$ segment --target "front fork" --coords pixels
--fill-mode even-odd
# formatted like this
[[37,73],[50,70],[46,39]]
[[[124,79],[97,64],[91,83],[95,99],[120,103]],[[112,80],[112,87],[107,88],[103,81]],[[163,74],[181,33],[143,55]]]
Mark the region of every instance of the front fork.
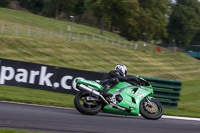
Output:
[[151,102],[149,97],[147,97],[149,96],[145,97],[146,101],[147,101],[145,106],[148,105],[149,107],[153,107],[153,106],[152,102]]

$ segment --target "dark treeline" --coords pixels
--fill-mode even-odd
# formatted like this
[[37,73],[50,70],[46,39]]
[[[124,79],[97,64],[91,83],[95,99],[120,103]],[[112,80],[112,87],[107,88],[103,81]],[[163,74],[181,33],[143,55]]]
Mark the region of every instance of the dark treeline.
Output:
[[18,9],[27,11],[36,14],[57,19],[70,19],[70,16],[75,16],[75,22],[83,24],[100,28],[100,34],[103,34],[104,29],[114,32],[118,33],[129,40],[133,40],[135,41],[142,40],[146,41],[151,40],[161,40],[168,43],[175,43],[181,45],[199,45],[200,39],[200,2],[197,0],[178,0],[174,1],[170,0],[0,0],[0,6],[13,8],[13,4],[15,5],[14,7]]

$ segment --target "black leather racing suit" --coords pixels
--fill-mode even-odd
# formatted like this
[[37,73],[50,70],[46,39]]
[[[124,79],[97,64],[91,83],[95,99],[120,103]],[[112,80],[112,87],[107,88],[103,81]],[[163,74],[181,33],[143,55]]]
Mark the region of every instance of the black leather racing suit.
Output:
[[105,76],[101,81],[100,83],[103,87],[104,85],[104,90],[102,92],[103,95],[106,96],[111,96],[112,94],[107,93],[108,90],[113,87],[117,84],[118,84],[119,81],[128,81],[133,80],[137,82],[138,82],[138,79],[136,77],[132,76],[125,76],[127,77],[122,76],[118,70],[114,70],[112,71],[111,71],[107,74]]

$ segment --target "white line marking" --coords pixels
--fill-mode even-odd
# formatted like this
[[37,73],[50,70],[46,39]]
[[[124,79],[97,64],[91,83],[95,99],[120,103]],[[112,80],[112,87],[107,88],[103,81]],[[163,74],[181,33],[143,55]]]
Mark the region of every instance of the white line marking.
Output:
[[48,106],[46,105],[33,104],[23,103],[19,102],[5,101],[0,101],[0,102],[5,103],[10,103],[22,105],[26,105],[40,107],[44,107],[51,108],[64,109],[69,109],[74,110],[74,108],[64,107]]
[[173,119],[186,120],[200,121],[200,118],[197,118],[185,117],[173,116],[169,116],[163,115],[162,118]]
[[[73,108],[63,107],[49,106],[43,105],[33,104],[21,103],[17,102],[5,101],[0,101],[2,103],[10,103],[22,105],[26,105],[40,107],[52,108],[61,109],[65,109],[70,110],[68,109],[72,110],[76,110]],[[200,118],[196,118],[186,117],[172,116],[163,115],[162,118],[167,119],[172,119],[185,120],[200,121]],[[141,116],[140,114],[139,116]]]

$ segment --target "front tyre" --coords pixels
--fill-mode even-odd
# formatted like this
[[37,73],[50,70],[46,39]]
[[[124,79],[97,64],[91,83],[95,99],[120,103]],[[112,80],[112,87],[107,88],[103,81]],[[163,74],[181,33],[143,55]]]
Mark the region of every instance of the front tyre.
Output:
[[91,97],[90,93],[86,92],[80,92],[77,94],[76,95],[74,99],[74,104],[77,110],[81,113],[87,115],[94,115],[100,112],[100,111],[102,107],[102,102],[98,101],[89,101],[88,102],[87,97]]
[[149,119],[156,120],[160,118],[161,118],[161,117],[163,114],[163,108],[162,104],[158,101],[154,99],[149,100],[151,101],[152,105],[150,106],[147,102],[146,100],[142,100],[140,104],[140,113],[144,118]]

